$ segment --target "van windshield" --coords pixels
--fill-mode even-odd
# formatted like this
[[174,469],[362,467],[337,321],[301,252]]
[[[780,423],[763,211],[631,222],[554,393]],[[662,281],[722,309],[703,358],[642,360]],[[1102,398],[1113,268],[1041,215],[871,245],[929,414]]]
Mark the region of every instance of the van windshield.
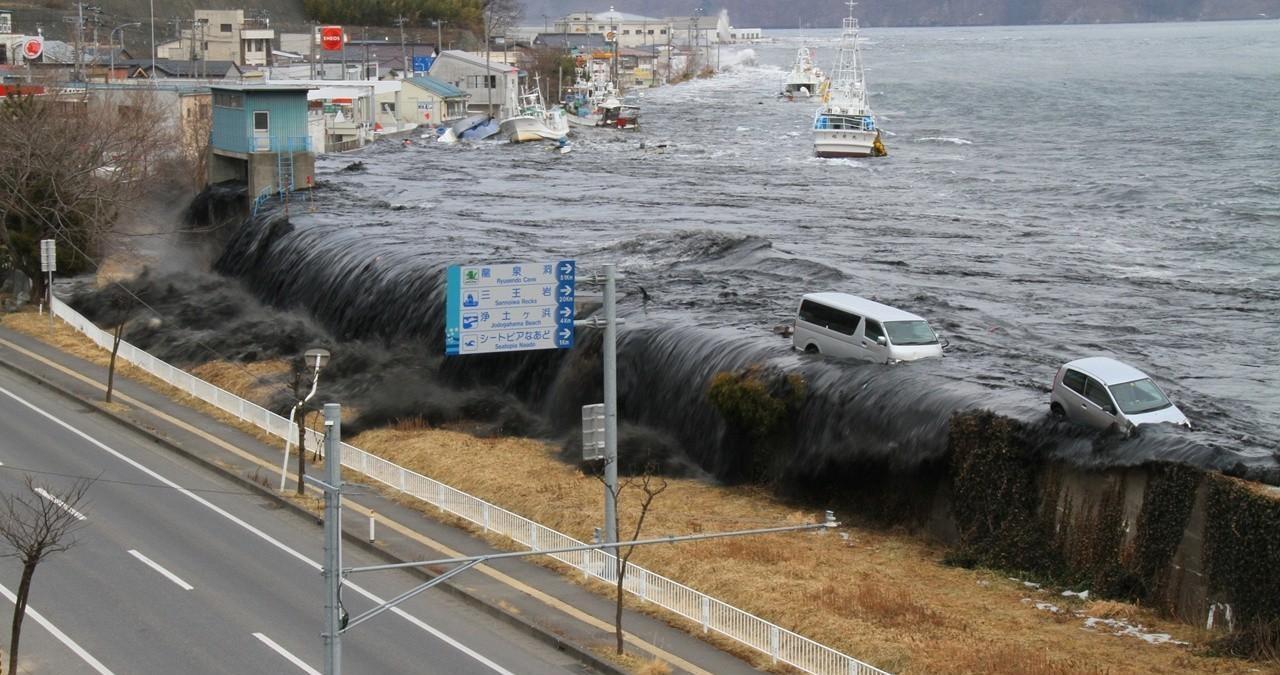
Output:
[[884,323],[890,342],[895,345],[904,346],[937,344],[938,340],[936,335],[926,321],[893,321]]
[[1149,379],[1143,379],[1135,381],[1113,385],[1109,387],[1117,404],[1124,413],[1132,415],[1149,412],[1169,407],[1171,404],[1157,386]]

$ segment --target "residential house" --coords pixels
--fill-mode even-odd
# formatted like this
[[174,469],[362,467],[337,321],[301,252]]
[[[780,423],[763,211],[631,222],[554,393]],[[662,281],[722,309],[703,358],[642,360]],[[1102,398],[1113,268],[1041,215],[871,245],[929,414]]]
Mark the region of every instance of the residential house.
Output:
[[167,79],[205,79],[214,80],[237,79],[245,72],[232,61],[218,61],[157,59],[153,70],[150,60],[140,60],[129,76],[131,78],[160,80]]
[[428,74],[434,79],[451,84],[469,95],[469,110],[502,117],[517,109],[517,99],[519,92],[519,69],[501,62],[486,62],[484,57],[456,50],[445,50],[435,59]]
[[228,61],[247,66],[265,66],[273,62],[273,52],[276,48],[276,33],[266,18],[246,18],[244,10],[195,10],[191,27],[180,30],[178,39],[165,42],[157,46],[156,53],[158,59]]
[[400,118],[403,122],[432,126],[457,120],[466,116],[467,108],[467,94],[458,87],[428,76],[421,76],[403,80],[397,111]]

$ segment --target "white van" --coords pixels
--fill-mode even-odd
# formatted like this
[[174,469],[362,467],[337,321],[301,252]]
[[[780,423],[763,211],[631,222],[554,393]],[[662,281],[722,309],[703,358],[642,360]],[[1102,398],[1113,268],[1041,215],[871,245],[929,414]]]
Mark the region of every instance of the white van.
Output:
[[919,316],[863,298],[843,293],[827,292],[803,295],[799,305],[792,338],[793,348],[807,352],[886,363],[941,357],[944,349],[938,337],[926,320]]

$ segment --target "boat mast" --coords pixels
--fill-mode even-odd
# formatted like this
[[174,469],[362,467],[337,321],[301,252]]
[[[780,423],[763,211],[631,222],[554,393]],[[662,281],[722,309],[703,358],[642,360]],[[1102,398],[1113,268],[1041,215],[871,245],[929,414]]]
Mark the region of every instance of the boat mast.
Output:
[[849,16],[843,20],[842,40],[837,52],[836,63],[831,75],[830,95],[835,104],[865,108],[865,88],[858,40],[859,24],[853,13],[857,2],[850,0],[846,3],[850,8]]

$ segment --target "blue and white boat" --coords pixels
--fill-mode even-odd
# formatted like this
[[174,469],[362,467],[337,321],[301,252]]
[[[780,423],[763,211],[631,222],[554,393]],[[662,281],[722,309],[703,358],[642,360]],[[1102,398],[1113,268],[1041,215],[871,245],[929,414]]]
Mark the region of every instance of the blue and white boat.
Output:
[[816,113],[814,121],[814,148],[816,156],[825,158],[878,156],[884,154],[874,116],[868,103],[859,44],[859,27],[857,19],[852,16],[854,2],[850,2],[850,16],[843,20],[843,33],[837,52],[835,66],[830,73],[830,79],[821,90],[823,105]]

